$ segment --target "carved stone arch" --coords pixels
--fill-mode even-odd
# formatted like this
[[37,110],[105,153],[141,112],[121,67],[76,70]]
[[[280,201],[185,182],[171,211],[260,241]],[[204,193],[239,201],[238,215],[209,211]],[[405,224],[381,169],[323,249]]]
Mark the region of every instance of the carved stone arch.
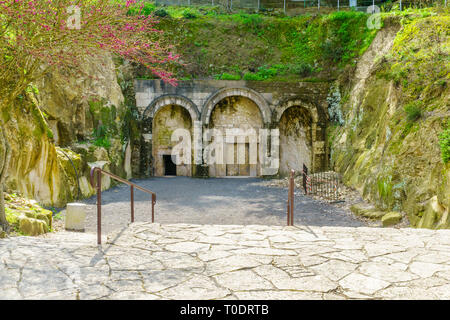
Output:
[[317,106],[316,106],[312,103],[311,103],[299,98],[293,98],[279,104],[275,109],[274,112],[274,122],[278,124],[284,112],[288,109],[295,106],[302,107],[306,109],[310,112],[312,122],[314,123],[318,123],[319,121],[319,114]]
[[324,115],[316,104],[298,97],[294,97],[280,103],[274,110],[273,117],[273,121],[277,128],[280,124],[280,121],[285,111],[292,107],[299,107],[308,110],[311,117],[311,166],[312,172],[317,172],[327,167],[327,161],[326,136],[326,121],[324,121]]
[[201,120],[203,125],[208,125],[210,120],[211,114],[215,106],[222,100],[228,97],[234,96],[238,96],[245,97],[253,101],[258,107],[261,113],[264,124],[269,125],[271,121],[271,110],[266,100],[257,92],[251,89],[242,87],[235,88],[224,88],[217,91],[212,94],[205,103],[202,109]]
[[149,118],[153,118],[160,109],[165,106],[170,105],[178,105],[185,108],[189,113],[191,117],[192,121],[196,121],[200,120],[200,113],[197,108],[196,104],[189,99],[183,96],[177,95],[171,95],[163,95],[159,97],[152,101],[150,105],[146,108],[143,114],[143,119]]

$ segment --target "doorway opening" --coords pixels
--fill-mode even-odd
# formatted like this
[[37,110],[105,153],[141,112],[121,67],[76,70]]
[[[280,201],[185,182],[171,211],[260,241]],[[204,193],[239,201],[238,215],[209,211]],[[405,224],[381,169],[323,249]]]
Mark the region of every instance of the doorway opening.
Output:
[[163,155],[164,171],[164,175],[167,176],[176,176],[176,165],[172,160],[172,155]]

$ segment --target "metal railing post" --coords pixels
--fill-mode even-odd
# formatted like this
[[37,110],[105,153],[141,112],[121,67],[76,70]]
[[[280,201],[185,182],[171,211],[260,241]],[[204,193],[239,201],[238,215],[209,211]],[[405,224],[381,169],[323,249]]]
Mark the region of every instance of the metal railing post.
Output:
[[97,170],[97,241],[100,246],[101,243],[101,204],[101,171],[99,170]]
[[290,224],[290,202],[289,195],[288,193],[287,208],[287,226],[291,225]]
[[156,195],[154,194],[152,194],[152,223],[154,223],[154,208],[156,201]]
[[287,225],[289,226],[293,226],[294,224],[293,220],[294,210],[294,182],[295,184],[294,177],[295,171],[291,170],[289,181],[288,193],[287,208]]
[[293,220],[294,210],[294,189],[295,185],[294,178],[295,171],[293,170],[291,170],[290,185],[290,201],[291,199],[290,206],[290,211],[291,209],[290,218],[290,225],[293,226],[294,224]]
[[131,202],[130,200],[131,206],[131,221],[133,224],[134,220],[134,188],[132,184],[130,187],[130,194]]

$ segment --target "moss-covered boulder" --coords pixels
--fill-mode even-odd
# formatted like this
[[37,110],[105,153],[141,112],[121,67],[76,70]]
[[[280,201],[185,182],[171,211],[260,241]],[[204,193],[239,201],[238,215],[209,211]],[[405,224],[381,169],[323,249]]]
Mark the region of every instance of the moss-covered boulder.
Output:
[[52,211],[44,209],[35,201],[24,198],[15,194],[7,194],[5,198],[6,202],[6,217],[14,232],[24,235],[34,236],[49,232],[52,230],[53,224],[53,215]]
[[419,215],[420,220],[418,220],[417,227],[420,228],[432,228],[436,229],[441,228],[446,228],[450,227],[450,223],[448,215],[448,209],[445,209],[440,203],[437,196],[433,196],[423,207],[424,211],[420,212]]
[[39,220],[44,222],[46,226],[50,229],[52,228],[52,212],[48,210],[44,209],[42,209],[38,211],[24,211],[23,214],[28,218]]
[[385,227],[386,227],[394,225],[398,223],[402,220],[402,214],[398,212],[392,211],[394,212],[390,212],[384,215],[381,219],[384,228]]
[[373,219],[378,219],[382,218],[385,214],[386,213],[377,209],[371,205],[365,204],[355,204],[350,207],[350,209],[355,215],[366,218]]
[[28,216],[21,216],[19,219],[19,229],[22,234],[30,236],[35,236],[43,234],[49,231],[49,228],[45,221],[37,219],[26,217]]

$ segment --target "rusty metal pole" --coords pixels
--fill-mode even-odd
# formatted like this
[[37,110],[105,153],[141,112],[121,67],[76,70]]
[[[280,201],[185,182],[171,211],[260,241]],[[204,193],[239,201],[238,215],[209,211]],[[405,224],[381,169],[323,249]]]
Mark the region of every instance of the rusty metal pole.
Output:
[[154,208],[156,201],[156,195],[154,194],[152,194],[152,223],[154,223]]
[[290,185],[290,221],[290,225],[292,226],[294,225],[293,221],[294,209],[294,177],[295,171],[293,170],[291,170]]
[[132,184],[130,187],[131,208],[131,221],[133,224],[134,220],[134,188]]
[[98,243],[100,246],[101,242],[101,170],[97,170],[97,233]]
[[291,225],[290,224],[290,203],[289,194],[288,192],[287,208],[287,226]]

